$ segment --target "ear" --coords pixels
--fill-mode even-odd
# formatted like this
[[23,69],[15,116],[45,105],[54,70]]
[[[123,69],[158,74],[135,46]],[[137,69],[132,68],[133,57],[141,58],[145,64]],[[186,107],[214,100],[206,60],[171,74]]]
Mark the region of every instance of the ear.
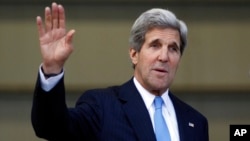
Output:
[[130,58],[133,64],[136,65],[138,61],[138,53],[135,49],[131,48],[130,47],[129,52]]

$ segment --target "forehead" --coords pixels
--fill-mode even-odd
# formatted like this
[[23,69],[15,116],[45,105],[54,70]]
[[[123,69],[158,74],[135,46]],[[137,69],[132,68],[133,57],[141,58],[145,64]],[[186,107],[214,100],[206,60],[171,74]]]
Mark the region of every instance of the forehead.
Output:
[[159,40],[166,41],[176,42],[179,46],[180,44],[180,34],[178,30],[173,28],[153,28],[149,30],[148,30],[145,35],[145,42],[151,42],[151,41],[159,39]]

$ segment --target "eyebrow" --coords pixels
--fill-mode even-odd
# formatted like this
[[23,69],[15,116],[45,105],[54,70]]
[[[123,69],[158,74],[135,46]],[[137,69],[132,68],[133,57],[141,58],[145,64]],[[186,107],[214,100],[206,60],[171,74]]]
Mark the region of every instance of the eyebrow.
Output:
[[149,44],[155,43],[159,43],[160,41],[161,40],[157,38],[149,42]]
[[[149,42],[149,44],[160,43],[160,39],[156,38],[157,39],[153,39],[153,40]],[[174,41],[170,43],[170,45],[174,45],[178,47],[180,50],[180,45],[175,41]]]

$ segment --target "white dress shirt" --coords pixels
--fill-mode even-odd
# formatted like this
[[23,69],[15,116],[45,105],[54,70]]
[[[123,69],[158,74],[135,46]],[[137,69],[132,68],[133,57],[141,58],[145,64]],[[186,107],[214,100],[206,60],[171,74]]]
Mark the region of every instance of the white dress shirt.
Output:
[[[164,102],[164,103],[162,107],[163,116],[165,120],[168,127],[171,138],[171,141],[179,141],[179,133],[177,121],[174,107],[168,93],[170,91],[168,90],[165,92],[164,92],[162,96],[161,96]],[[144,88],[141,85],[136,79],[135,76],[133,80],[134,82],[136,87],[142,97],[143,100],[149,113],[153,127],[154,129],[154,115],[155,107],[153,102],[155,98],[155,95],[154,95],[149,92]]]
[[56,76],[50,77],[47,79],[45,78],[44,73],[43,74],[41,67],[43,66],[41,65],[40,64],[39,73],[39,74],[41,82],[41,86],[43,90],[47,92],[51,90],[59,81],[63,76],[64,75],[64,71]]
[[[164,103],[162,107],[163,116],[165,120],[168,127],[171,138],[171,141],[179,141],[179,137],[178,126],[175,111],[174,107],[171,100],[170,99],[168,93],[168,89],[162,96]],[[141,86],[141,84],[137,81],[135,77],[134,76],[133,80],[136,87],[142,97],[143,100],[149,113],[153,127],[154,129],[154,112],[155,110],[153,102],[155,97],[156,96],[150,93],[145,89]],[[40,67],[39,72],[41,82],[41,86],[44,91],[50,91],[59,81],[63,76],[64,75],[64,71],[56,76],[51,77],[47,79],[45,77],[41,69],[41,65]]]

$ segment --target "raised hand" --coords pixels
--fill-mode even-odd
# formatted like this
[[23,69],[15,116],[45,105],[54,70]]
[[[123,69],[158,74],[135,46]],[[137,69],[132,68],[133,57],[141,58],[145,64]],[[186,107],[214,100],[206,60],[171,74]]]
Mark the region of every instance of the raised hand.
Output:
[[71,30],[68,32],[66,32],[65,21],[65,12],[63,6],[55,3],[52,3],[51,9],[50,7],[46,7],[45,9],[45,13],[44,24],[42,18],[38,15],[36,20],[38,29],[39,36],[40,46],[43,62],[42,66],[45,74],[56,74],[60,73],[63,68],[65,62],[72,52],[73,50],[73,46],[72,41],[75,30]]

